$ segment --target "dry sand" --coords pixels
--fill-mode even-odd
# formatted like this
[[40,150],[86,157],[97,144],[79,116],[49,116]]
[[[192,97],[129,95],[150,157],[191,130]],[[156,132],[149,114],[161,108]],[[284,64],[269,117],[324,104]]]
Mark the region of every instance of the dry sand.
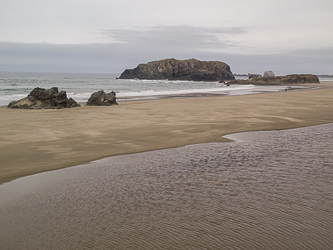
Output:
[[24,176],[46,171],[77,165],[108,156],[124,154],[175,147],[198,143],[228,141],[221,136],[228,134],[246,131],[284,129],[329,123],[333,123],[333,82],[325,82],[317,85],[320,89],[247,95],[243,96],[230,96],[187,98],[121,102],[119,106],[103,107],[85,107],[60,110],[12,110],[4,107],[0,109],[0,184]]

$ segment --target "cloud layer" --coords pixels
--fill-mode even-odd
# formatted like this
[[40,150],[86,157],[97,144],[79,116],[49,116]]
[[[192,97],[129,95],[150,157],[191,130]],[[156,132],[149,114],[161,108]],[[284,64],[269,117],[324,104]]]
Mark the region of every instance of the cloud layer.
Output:
[[228,44],[226,37],[232,35],[246,34],[246,28],[239,27],[219,28],[204,27],[182,26],[157,26],[155,27],[124,29],[114,29],[106,30],[105,33],[112,41],[117,42],[135,45],[142,47],[148,47],[163,48],[167,49],[180,48],[188,50],[197,50],[209,48],[223,48],[232,46],[232,44]]
[[160,59],[169,58],[183,59],[194,58],[201,60],[214,60],[226,62],[230,65],[233,73],[262,73],[266,70],[273,70],[276,74],[307,73],[321,74],[324,73],[332,73],[333,57],[333,48],[306,50],[297,50],[286,53],[275,54],[253,55],[212,52],[202,51],[192,44],[186,47],[171,43],[154,44],[120,43],[76,45],[34,44],[12,43],[0,43],[0,71],[19,71],[72,72],[120,73],[127,68],[135,68],[137,64]]
[[230,1],[210,0],[201,1],[181,0],[158,1],[154,0],[115,0],[111,1],[103,0],[31,0],[27,1],[13,0],[3,0],[0,10],[0,71],[47,71],[86,72],[120,72],[125,68],[133,68],[139,63],[171,57],[180,59],[195,58],[202,60],[217,60],[227,62],[235,73],[262,72],[267,69],[275,70],[278,74],[293,73],[332,73],[332,50],[333,38],[331,34],[333,19],[332,13],[333,1],[321,0],[285,0],[273,1],[255,0],[251,1],[239,0]]

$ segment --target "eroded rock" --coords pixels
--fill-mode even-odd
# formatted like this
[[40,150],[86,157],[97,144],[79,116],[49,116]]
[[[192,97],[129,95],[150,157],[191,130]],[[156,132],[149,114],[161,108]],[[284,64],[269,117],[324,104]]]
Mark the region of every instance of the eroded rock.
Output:
[[100,91],[98,91],[92,94],[90,98],[88,100],[86,105],[89,106],[105,106],[118,105],[117,101],[116,100],[116,93],[114,92],[113,91],[107,94],[102,90]]
[[118,79],[157,79],[180,80],[203,81],[210,81],[231,80],[235,78],[230,69],[230,66],[223,62],[215,61],[200,61],[195,59],[183,60],[178,60],[171,58],[173,59],[166,59],[157,61],[149,62],[145,64],[139,64],[136,68],[132,69],[126,69],[121,75]]
[[269,76],[257,77],[251,78],[247,80],[235,80],[228,82],[231,84],[245,84],[264,85],[284,85],[288,84],[288,85],[292,84],[313,83],[321,83],[316,75],[308,74],[290,74],[292,75],[280,76]]
[[76,101],[71,98],[67,98],[67,95],[65,91],[59,92],[57,86],[50,89],[46,89],[37,87],[37,88],[33,89],[28,96],[18,101],[14,101],[9,103],[7,107],[14,109],[57,109],[77,107],[81,107]]

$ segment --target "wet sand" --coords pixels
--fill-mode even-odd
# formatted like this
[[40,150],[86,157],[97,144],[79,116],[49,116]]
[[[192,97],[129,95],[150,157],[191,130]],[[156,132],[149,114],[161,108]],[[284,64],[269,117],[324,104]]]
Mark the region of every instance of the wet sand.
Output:
[[46,172],[22,178],[0,186],[0,235],[1,249],[110,249],[114,250],[131,249],[152,249],[156,250],[175,249],[189,250],[214,249],[236,249],[240,250],[263,249],[275,250],[288,249],[332,249],[333,241],[333,187],[332,183],[333,175],[333,123],[287,130],[238,133],[226,136],[236,141],[228,143],[208,143],[142,153],[109,157],[86,164],[59,170]]
[[329,123],[333,123],[333,82],[323,82],[317,85],[318,89],[308,89],[304,90],[236,96],[228,96],[162,99],[121,102],[120,106],[102,107],[86,107],[58,110],[12,110],[4,107],[0,109],[0,184],[17,178],[41,172],[82,164],[108,156],[125,154],[176,147],[199,143],[226,141],[221,136],[238,132],[294,128]]

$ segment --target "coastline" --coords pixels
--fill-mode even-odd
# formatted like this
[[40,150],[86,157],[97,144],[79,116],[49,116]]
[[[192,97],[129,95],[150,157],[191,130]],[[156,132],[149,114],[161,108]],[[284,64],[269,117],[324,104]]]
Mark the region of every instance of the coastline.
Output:
[[84,107],[59,110],[12,110],[5,107],[0,107],[1,120],[0,125],[0,184],[28,175],[78,165],[109,156],[128,154],[182,146],[200,143],[229,141],[221,136],[240,132],[296,128],[329,123],[333,123],[333,82],[322,82],[318,84],[301,84],[305,86],[315,86],[320,88],[314,89],[303,89],[296,91],[254,94],[237,96],[219,96],[180,98],[165,98],[150,100],[137,100],[122,102],[119,106],[103,107]]

